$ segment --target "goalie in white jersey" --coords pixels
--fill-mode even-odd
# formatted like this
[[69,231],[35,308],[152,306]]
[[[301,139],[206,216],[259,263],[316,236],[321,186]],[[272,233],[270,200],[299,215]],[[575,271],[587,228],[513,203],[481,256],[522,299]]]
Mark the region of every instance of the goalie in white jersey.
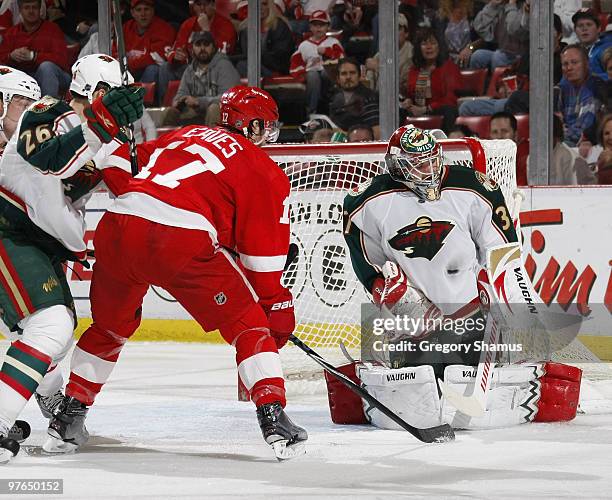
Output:
[[[388,173],[378,175],[353,189],[344,199],[344,233],[356,275],[386,315],[409,316],[421,323],[410,323],[400,333],[397,321],[391,331],[385,330],[388,348],[383,353],[372,344],[373,359],[389,360],[391,368],[361,367],[359,375],[363,383],[384,402],[405,416],[412,425],[436,425],[439,418],[454,425],[469,426],[463,419],[457,424],[456,408],[442,410],[436,379],[443,379],[450,384],[457,382],[461,395],[476,375],[472,368],[481,362],[482,341],[485,333],[490,334],[490,324],[481,310],[481,299],[485,306],[493,301],[510,314],[516,314],[515,303],[530,304],[539,300],[525,276],[514,224],[500,188],[492,179],[474,169],[457,165],[443,166],[441,146],[432,134],[409,125],[401,127],[390,138],[385,157]],[[496,369],[496,381],[507,378],[510,382],[494,403],[496,411],[472,422],[473,426],[499,426],[533,420],[538,410],[535,386],[542,377],[541,365],[526,368],[513,366]],[[364,411],[376,425],[386,426],[390,421],[374,416],[369,407]],[[439,322],[430,327],[425,319],[442,319],[452,328],[441,328]],[[573,371],[568,377],[575,389],[576,375]],[[409,376],[398,375],[397,369],[411,372]],[[558,415],[545,415],[541,418],[556,419]],[[411,344],[410,349],[397,346]]]
[[[389,173],[377,176],[351,191],[344,201],[345,237],[349,247],[354,270],[362,283],[373,295],[375,301],[392,309],[399,300],[432,302],[446,317],[463,318],[481,314],[476,278],[480,268],[486,265],[486,249],[518,240],[516,232],[502,193],[494,181],[474,169],[461,166],[443,167],[441,146],[430,132],[407,126],[398,129],[390,139],[385,158]],[[477,337],[483,335],[481,331],[471,333]],[[385,279],[389,282],[385,291]]]

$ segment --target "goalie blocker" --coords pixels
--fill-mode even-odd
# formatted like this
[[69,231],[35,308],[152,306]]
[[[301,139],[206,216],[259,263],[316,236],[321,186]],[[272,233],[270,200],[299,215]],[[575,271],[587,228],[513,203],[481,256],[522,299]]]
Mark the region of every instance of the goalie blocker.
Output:
[[[447,423],[455,428],[476,429],[511,426],[529,422],[546,422],[569,421],[575,417],[579,400],[581,372],[579,368],[553,362],[512,365],[495,368],[486,410],[483,416],[476,418],[462,414],[440,396],[432,367],[428,365],[395,369],[354,362],[338,368],[356,382],[361,383],[375,397],[412,425],[422,427],[432,426]],[[331,377],[326,374],[329,402],[332,421],[338,424],[370,424],[387,429],[398,429],[395,424],[375,409],[371,408],[357,396]],[[475,367],[460,365],[446,366],[444,377],[447,384],[460,393],[473,384],[476,373]]]

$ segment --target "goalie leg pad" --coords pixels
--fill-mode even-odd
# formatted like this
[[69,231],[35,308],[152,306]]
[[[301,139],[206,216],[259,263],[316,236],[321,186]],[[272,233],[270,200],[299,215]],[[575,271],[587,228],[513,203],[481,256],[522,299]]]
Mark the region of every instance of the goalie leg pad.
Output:
[[578,368],[559,363],[549,362],[544,364],[544,369],[545,373],[541,380],[541,396],[538,405],[538,412],[535,418],[535,422],[545,422],[568,421],[575,418],[578,406],[580,391],[580,386],[582,371]]
[[[483,429],[501,427],[508,427],[532,421],[538,410],[538,402],[540,398],[540,378],[544,373],[541,364],[500,366],[494,369],[487,399],[487,406],[483,416],[471,417],[460,412],[447,401],[443,399],[442,410],[444,422],[461,429]],[[458,365],[452,365],[445,368],[444,381],[457,392],[464,393],[470,390],[477,372],[475,367]]]
[[[432,427],[441,424],[441,409],[437,386],[433,368],[429,365],[396,369],[391,369],[386,367],[362,365],[358,370],[358,374],[363,386],[369,393],[411,425],[418,427]],[[364,401],[364,413],[371,423],[379,428],[401,430],[397,424]]]
[[[332,422],[339,424],[368,424],[364,411],[361,398],[332,375],[326,371],[324,372],[327,388],[330,411]],[[360,382],[356,373],[359,362],[353,362],[336,368],[359,386]]]

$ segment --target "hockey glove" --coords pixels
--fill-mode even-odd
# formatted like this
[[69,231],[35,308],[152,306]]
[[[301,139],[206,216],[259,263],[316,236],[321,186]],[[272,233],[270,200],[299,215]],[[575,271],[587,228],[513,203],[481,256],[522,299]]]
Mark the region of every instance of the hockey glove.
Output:
[[119,134],[121,127],[134,122],[142,116],[144,108],[144,97],[145,91],[143,87],[131,85],[111,89],[108,93],[103,96],[96,99],[89,108],[85,109],[84,113],[90,130],[95,133],[103,143],[108,143]]
[[293,332],[295,328],[295,320],[293,298],[290,291],[287,288],[282,299],[272,304],[261,304],[268,318],[271,335],[275,341],[278,349],[281,349],[287,342],[289,337]]
[[387,261],[383,267],[382,271],[384,278],[377,278],[374,283],[372,291],[373,298],[375,303],[380,306],[385,305],[390,311],[399,302],[409,300],[406,296],[410,291],[409,283],[405,273],[396,263]]

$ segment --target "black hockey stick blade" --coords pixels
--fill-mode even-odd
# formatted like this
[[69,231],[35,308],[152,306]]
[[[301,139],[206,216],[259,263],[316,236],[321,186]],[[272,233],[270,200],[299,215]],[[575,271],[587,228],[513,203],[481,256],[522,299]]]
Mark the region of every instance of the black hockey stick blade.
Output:
[[423,442],[430,443],[441,443],[451,441],[455,439],[454,431],[450,425],[444,424],[429,428],[419,428],[412,426],[357,384],[340,372],[317,353],[294,335],[290,335],[289,340],[300,349],[348,388],[386,416],[392,420],[416,438]]
[[[122,25],[120,0],[112,0],[113,12],[113,19],[115,34],[117,42],[117,50],[122,80],[122,84],[126,87],[129,83],[128,68]],[[134,131],[134,127],[131,122],[128,126],[129,131],[128,138],[130,157],[131,173],[134,178],[138,173],[138,166]]]
[[296,243],[290,243],[287,254],[286,261],[284,265],[284,271],[286,271],[293,262],[298,255],[299,251],[299,249]]

